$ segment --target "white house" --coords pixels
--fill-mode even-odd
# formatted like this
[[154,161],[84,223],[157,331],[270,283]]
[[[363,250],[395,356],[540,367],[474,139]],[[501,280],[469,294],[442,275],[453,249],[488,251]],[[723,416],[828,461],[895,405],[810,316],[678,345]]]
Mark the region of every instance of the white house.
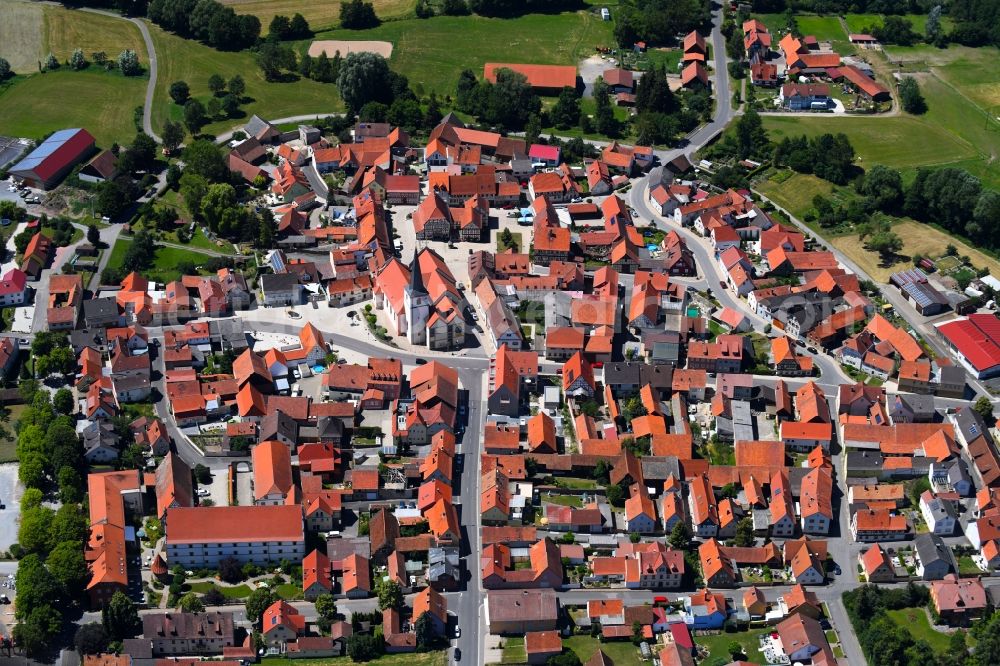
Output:
[[919,504],[922,517],[933,534],[944,536],[950,536],[954,534],[958,519],[957,512],[952,502],[941,498],[925,490],[921,495]]

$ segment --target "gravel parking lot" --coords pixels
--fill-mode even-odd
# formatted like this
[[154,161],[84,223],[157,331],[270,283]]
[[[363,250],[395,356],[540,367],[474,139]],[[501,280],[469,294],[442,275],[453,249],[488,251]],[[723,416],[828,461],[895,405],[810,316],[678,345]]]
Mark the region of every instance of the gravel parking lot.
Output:
[[0,551],[6,551],[17,539],[20,498],[23,491],[17,477],[17,465],[13,463],[0,465],[0,502],[6,507],[0,511]]

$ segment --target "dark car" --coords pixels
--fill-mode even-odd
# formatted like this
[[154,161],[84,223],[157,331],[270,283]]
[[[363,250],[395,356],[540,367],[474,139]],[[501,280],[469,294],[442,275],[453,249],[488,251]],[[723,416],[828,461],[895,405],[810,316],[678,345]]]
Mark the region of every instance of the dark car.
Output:
[[720,281],[719,284],[722,289],[726,289],[726,282],[724,281]]
[[424,358],[420,358],[416,359],[416,364],[419,365],[423,365],[427,363],[427,360]]
[[453,654],[454,655],[454,659],[456,662],[461,660],[461,651],[460,649],[456,647]]

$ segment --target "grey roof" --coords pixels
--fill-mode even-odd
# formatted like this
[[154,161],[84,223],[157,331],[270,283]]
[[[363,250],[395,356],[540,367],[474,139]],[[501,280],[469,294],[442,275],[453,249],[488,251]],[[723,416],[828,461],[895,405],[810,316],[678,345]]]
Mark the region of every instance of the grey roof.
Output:
[[285,273],[281,274],[265,274],[260,277],[262,289],[265,293],[269,291],[290,291],[295,289],[299,284],[299,280],[298,275],[291,273]]
[[96,318],[117,317],[119,313],[116,299],[111,297],[106,298],[92,299],[83,301],[83,310],[85,319]]
[[932,395],[914,394],[897,394],[891,402],[890,412],[894,415],[897,411],[895,398],[899,400],[903,403],[915,414],[933,414],[935,411],[935,400]]
[[77,356],[84,347],[91,347],[100,351],[107,343],[105,329],[100,328],[89,329],[86,328],[70,331],[70,343]]
[[947,477],[950,484],[954,486],[957,483],[964,481],[971,481],[971,479],[967,465],[963,459],[957,458],[951,462],[947,470]]
[[114,426],[110,422],[102,421],[92,421],[81,433],[85,450],[90,451],[104,446],[112,448],[118,448],[120,440],[114,430]]
[[925,567],[936,561],[944,561],[952,567],[955,565],[952,552],[944,542],[940,536],[928,533],[922,533],[916,535],[914,539],[914,546],[918,560]]
[[140,388],[150,388],[151,383],[149,377],[139,376],[127,376],[123,377],[115,377],[113,381],[116,391],[128,391]]
[[952,502],[943,500],[938,497],[932,497],[931,501],[927,503],[928,509],[935,520],[939,520],[948,518],[957,519],[957,512]]
[[674,456],[650,457],[641,458],[642,473],[645,480],[650,481],[660,481],[665,480],[671,476],[682,478],[678,459]]
[[253,115],[244,126],[244,130],[250,137],[256,137],[260,135],[262,131],[275,128],[272,124],[256,115]]
[[342,439],[344,430],[344,425],[341,419],[337,417],[327,416],[323,416],[318,418],[317,427],[318,437],[322,439],[331,439],[338,440]]
[[298,437],[298,426],[296,421],[279,409],[266,414],[260,425],[259,436],[260,441],[266,441],[276,439],[283,437],[291,441],[296,442]]
[[449,577],[457,581],[461,579],[460,555],[458,547],[435,547],[428,550],[428,562],[427,577],[430,582],[434,582],[439,580],[445,576]]
[[945,366],[939,368],[940,383],[953,384],[965,383],[966,379],[966,374],[965,370],[955,364],[954,366]]
[[963,440],[966,444],[970,443],[982,436],[990,444],[994,443],[993,438],[988,428],[980,414],[973,409],[969,408],[962,408],[955,416],[955,423]]
[[751,406],[748,401],[738,400],[734,400],[730,402],[733,427],[733,435],[735,440],[743,440],[747,441],[756,439],[756,424],[752,414]]

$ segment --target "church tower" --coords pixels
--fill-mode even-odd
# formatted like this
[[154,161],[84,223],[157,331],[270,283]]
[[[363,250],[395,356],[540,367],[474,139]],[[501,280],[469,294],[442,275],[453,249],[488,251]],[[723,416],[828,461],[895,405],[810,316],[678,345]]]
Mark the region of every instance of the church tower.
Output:
[[419,265],[419,258],[420,250],[417,250],[410,268],[411,272],[410,284],[404,289],[404,307],[407,326],[407,337],[411,344],[427,345],[427,323],[430,316],[431,302],[429,295],[424,286]]

